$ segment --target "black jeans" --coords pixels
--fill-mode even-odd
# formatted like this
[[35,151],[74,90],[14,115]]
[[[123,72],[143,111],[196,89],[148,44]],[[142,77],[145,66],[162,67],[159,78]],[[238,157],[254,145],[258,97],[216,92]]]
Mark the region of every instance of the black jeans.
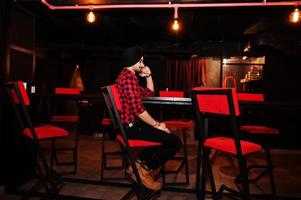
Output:
[[149,169],[155,170],[157,169],[176,154],[181,147],[182,143],[179,137],[173,134],[169,134],[163,131],[153,127],[145,123],[139,120],[130,128],[126,128],[126,131],[128,139],[134,139],[148,141],[161,143],[161,146],[147,147],[138,154],[138,158],[146,164]]

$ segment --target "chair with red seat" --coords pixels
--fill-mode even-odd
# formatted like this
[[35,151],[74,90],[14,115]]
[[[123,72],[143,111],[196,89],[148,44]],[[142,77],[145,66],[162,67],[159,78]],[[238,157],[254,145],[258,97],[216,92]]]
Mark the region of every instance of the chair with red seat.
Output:
[[[12,82],[5,85],[6,91],[8,95],[10,101],[16,115],[17,121],[22,134],[28,138],[33,141],[34,146],[35,147],[31,146],[31,150],[35,158],[35,162],[37,170],[37,174],[40,181],[32,187],[29,191],[29,193],[33,192],[38,189],[42,183],[46,192],[49,197],[53,199],[57,198],[59,194],[59,190],[62,185],[62,177],[56,173],[51,169],[43,151],[41,146],[40,141],[45,140],[54,140],[59,138],[63,138],[68,136],[68,132],[61,128],[49,125],[33,126],[33,123],[29,113],[28,108],[30,105],[30,100],[28,96],[22,81]],[[51,151],[52,155],[55,152]]]
[[[249,199],[250,195],[247,168],[247,157],[251,154],[259,152],[262,148],[261,145],[246,140],[242,140],[239,127],[239,118],[240,114],[236,92],[234,88],[230,89],[222,88],[203,88],[205,89],[193,90],[192,93],[192,99],[193,107],[196,113],[197,123],[200,128],[198,131],[200,135],[199,140],[197,169],[197,199],[205,199],[206,178],[207,172],[210,179],[211,188],[216,199],[220,194],[221,196],[226,191],[239,196],[243,199]],[[222,183],[217,194],[215,186],[214,177],[211,166],[209,155],[211,149],[221,151],[232,156],[238,160],[239,174],[241,185],[237,183],[237,189],[231,188]],[[212,124],[218,115],[224,116],[230,124],[230,128],[229,133],[224,133],[223,136],[213,136]],[[202,158],[202,174],[200,177],[200,164],[201,159]],[[201,158],[201,150],[203,154]]]
[[[173,119],[175,120],[164,120],[164,122],[168,128],[172,128],[181,129],[182,131],[183,151],[183,156],[176,156],[172,159],[170,160],[180,160],[181,162],[180,166],[175,170],[166,170],[164,165],[163,169],[162,167],[162,172],[163,184],[189,184],[189,178],[188,159],[187,134],[187,130],[192,128],[193,124],[191,120],[177,119]],[[171,174],[178,173],[183,169],[181,168],[185,167],[185,181],[181,182],[177,182],[169,183],[166,182],[166,174]],[[184,92],[182,91],[159,91],[159,96],[162,97],[168,97],[183,98],[184,96]],[[162,109],[161,110],[161,119],[163,118]],[[182,112],[182,117],[184,117],[183,114]]]
[[[72,96],[73,95],[79,95],[80,93],[80,88],[63,88],[57,87],[59,88],[55,88],[55,93],[56,97],[54,103],[54,113],[51,117],[51,123],[56,124],[60,126],[64,126],[68,124],[71,124],[77,126],[79,120],[79,116],[76,114],[71,114],[64,111],[58,111],[58,107],[61,106],[66,107],[66,103],[68,103],[68,97]],[[52,145],[55,150],[53,159],[51,161],[51,168],[53,168],[54,163],[59,166],[73,166],[73,170],[68,172],[63,172],[66,173],[77,174],[77,167],[78,135],[77,130],[75,130],[74,135],[74,143],[72,146],[56,147],[55,140]],[[62,152],[71,151],[72,153],[72,161],[60,161],[57,155],[58,151]],[[57,96],[64,96],[59,100]],[[58,105],[61,103],[63,105]]]
[[[258,174],[256,177],[249,181],[254,183],[263,177],[267,174],[271,175],[270,176],[271,190],[273,195],[276,195],[276,190],[274,176],[273,170],[274,166],[273,166],[271,157],[270,148],[268,144],[269,137],[279,135],[280,133],[279,129],[272,127],[259,124],[246,124],[240,126],[240,130],[250,135],[251,136],[258,138],[262,137],[263,141],[263,145],[266,155],[266,165],[261,165],[255,164],[248,167],[248,171],[258,168],[263,169],[262,173]],[[260,93],[238,93],[237,96],[239,101],[259,102],[263,102],[264,100],[264,95]]]
[[102,88],[102,93],[105,101],[106,107],[113,125],[115,132],[117,140],[121,143],[124,149],[124,155],[125,159],[129,161],[129,164],[132,168],[136,181],[130,191],[123,196],[122,199],[131,199],[132,195],[136,195],[137,199],[142,199],[140,200],[149,199],[157,192],[148,189],[142,184],[141,179],[138,172],[135,159],[132,150],[134,148],[142,147],[143,148],[151,147],[161,145],[160,143],[141,140],[128,140],[126,136],[126,131],[121,121],[120,115],[121,105],[119,94],[117,89],[115,85],[111,85]]

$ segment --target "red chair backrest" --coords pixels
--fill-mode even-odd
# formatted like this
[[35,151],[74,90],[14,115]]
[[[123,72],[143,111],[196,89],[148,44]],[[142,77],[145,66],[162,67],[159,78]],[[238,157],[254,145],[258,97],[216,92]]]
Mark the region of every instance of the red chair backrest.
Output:
[[111,85],[110,87],[115,103],[118,111],[119,109],[119,112],[122,108],[121,100],[120,99],[120,95],[117,88],[115,84],[113,85]]
[[26,128],[28,128],[31,130],[33,138],[37,139],[36,134],[33,128],[33,124],[27,107],[30,105],[30,100],[27,94],[27,92],[22,81],[19,81],[15,82],[11,82],[6,84],[5,87],[13,109],[16,115],[16,119],[18,122],[18,126],[19,124],[20,131],[22,131]]
[[120,111],[122,107],[120,99],[120,96],[116,87],[116,85],[110,85],[101,88],[103,97],[104,97],[105,104],[107,108],[107,111],[109,115],[113,125],[115,129],[115,132],[118,133],[122,132],[120,129],[124,128],[122,126],[119,110]]
[[239,116],[240,115],[238,102],[237,97],[236,89],[235,88],[229,89],[231,88],[197,88],[199,89],[194,89],[191,91],[198,91],[200,92],[196,92],[196,97],[198,105],[199,111],[202,112],[212,113],[215,114],[230,115],[230,109],[232,105],[228,102],[231,100],[233,101],[233,107],[235,116]]
[[58,87],[56,88],[55,89],[55,94],[64,94],[68,95],[68,94],[70,95],[75,94],[73,95],[80,94],[80,88],[62,88]]
[[182,91],[166,91],[162,90],[164,91],[159,91],[159,96],[162,97],[184,97],[184,92]]
[[[11,97],[12,97],[15,104],[20,104],[20,100],[22,100],[24,103],[24,105],[28,106],[30,105],[30,101],[26,90],[22,81],[18,81],[17,83],[16,81],[16,88],[10,88]],[[17,93],[16,89],[18,90],[21,96],[21,99],[19,99]]]
[[237,93],[238,102],[239,101],[252,101],[263,102],[264,100],[264,95],[260,93]]

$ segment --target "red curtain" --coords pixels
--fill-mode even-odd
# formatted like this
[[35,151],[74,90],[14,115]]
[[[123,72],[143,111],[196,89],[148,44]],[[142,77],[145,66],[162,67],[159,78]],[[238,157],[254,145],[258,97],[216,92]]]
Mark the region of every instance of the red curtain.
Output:
[[194,87],[204,85],[206,85],[207,81],[207,63],[206,59],[200,58],[192,58],[194,59],[185,60],[171,59],[167,60],[167,70],[166,77],[168,88],[171,90],[178,90],[187,91]]

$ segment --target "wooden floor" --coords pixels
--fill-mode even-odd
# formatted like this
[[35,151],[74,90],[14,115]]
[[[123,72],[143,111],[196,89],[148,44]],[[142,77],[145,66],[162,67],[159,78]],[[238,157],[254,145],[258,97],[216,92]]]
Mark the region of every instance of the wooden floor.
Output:
[[[123,178],[124,174],[124,170],[111,170],[105,172],[105,177],[118,179],[109,180],[112,184],[106,184],[100,180],[100,166],[101,144],[101,138],[85,135],[81,135],[79,140],[78,171],[77,175],[65,175],[66,179],[65,184],[62,189],[60,194],[67,196],[81,197],[84,199],[98,199],[115,200],[119,199],[128,191],[129,187],[119,187],[114,185],[121,183],[128,184],[129,182]],[[274,171],[276,184],[277,195],[277,199],[301,199],[301,151],[294,150],[272,149],[272,157],[275,167]],[[164,200],[172,199],[175,200],[189,200],[196,199],[195,194],[190,192],[195,188],[196,166],[196,144],[189,144],[189,167],[190,185],[178,185],[178,189],[171,188],[171,186],[166,187],[153,199]],[[212,152],[211,156],[216,183],[218,187],[223,183],[233,187],[233,180],[237,174],[236,161],[220,152]],[[250,187],[253,194],[270,194],[270,185],[268,177],[265,177],[255,185],[253,183]],[[19,199],[20,195],[5,194],[2,186],[0,193],[0,200],[12,200]],[[176,176],[171,175],[167,178],[170,182],[184,180],[184,170]],[[249,162],[262,163],[264,154],[263,153],[252,156]],[[108,141],[110,150],[118,149],[118,144],[112,141]],[[110,164],[116,164],[120,163],[120,158],[112,158]],[[67,167],[56,167],[57,171],[71,170]],[[44,143],[45,151],[49,152],[49,144]],[[169,167],[174,168],[177,163],[169,163]],[[19,189],[26,189],[30,183],[24,185]],[[67,141],[61,141],[61,145],[65,145]],[[61,159],[67,159],[68,155],[64,155]],[[276,199],[268,196],[265,197],[268,199]],[[256,170],[252,175],[256,175]],[[209,194],[207,199],[211,199]],[[208,191],[211,188],[207,187]]]

